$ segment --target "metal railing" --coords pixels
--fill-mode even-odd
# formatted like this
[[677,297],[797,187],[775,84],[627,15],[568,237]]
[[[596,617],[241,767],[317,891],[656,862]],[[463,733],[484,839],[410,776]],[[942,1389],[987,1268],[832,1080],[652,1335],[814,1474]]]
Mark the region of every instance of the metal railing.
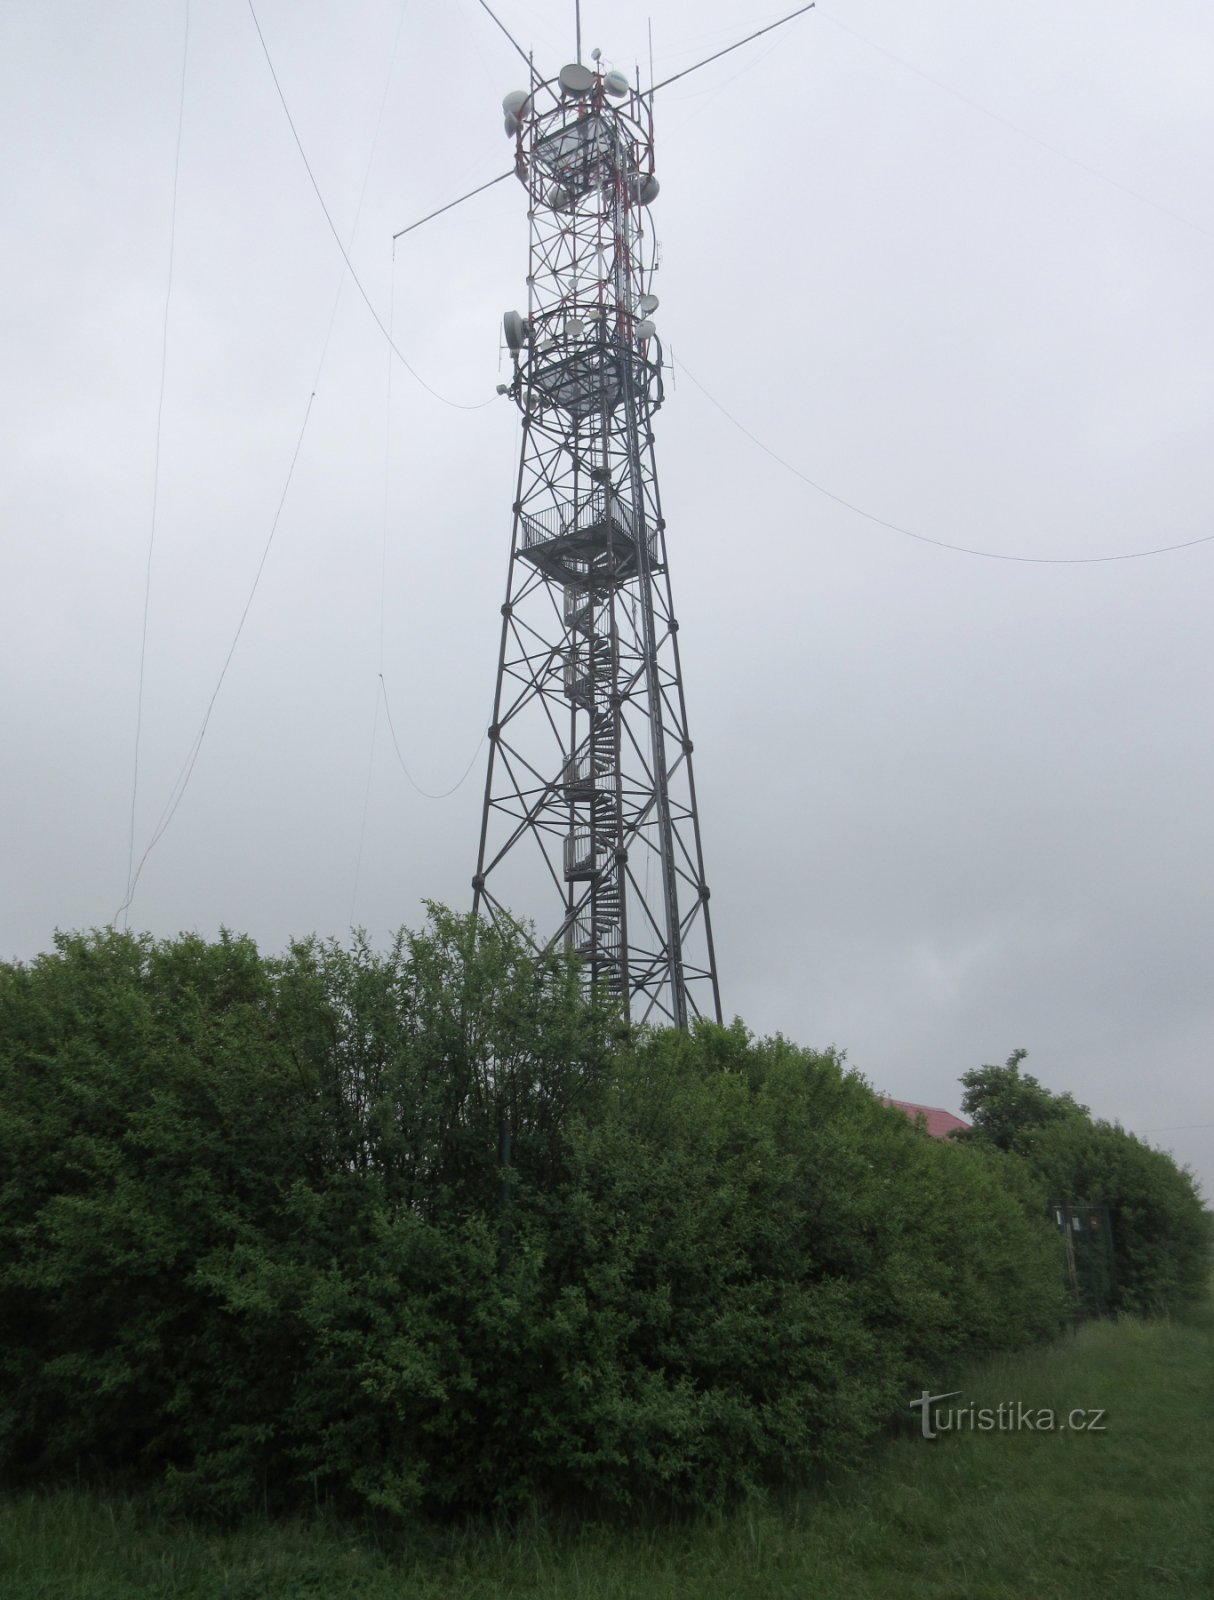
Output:
[[[521,511],[523,550],[532,550],[561,541],[567,541],[581,551],[588,543],[606,545],[608,533],[631,544],[636,545],[638,519],[632,507],[617,495],[610,495],[602,488],[597,488],[571,506],[552,506],[536,511]],[[651,565],[657,562],[656,529],[645,528],[646,544]]]
[[564,620],[566,627],[585,633],[590,632],[593,620],[594,599],[587,588],[577,585],[567,585],[564,591]]
[[589,795],[597,791],[609,791],[613,785],[613,763],[608,753],[600,750],[592,754],[588,750],[571,756],[566,762],[562,772],[562,785],[567,790]]
[[601,844],[596,844],[591,829],[578,828],[564,838],[564,860],[565,878],[570,879],[589,878],[597,876],[605,869],[610,852]]

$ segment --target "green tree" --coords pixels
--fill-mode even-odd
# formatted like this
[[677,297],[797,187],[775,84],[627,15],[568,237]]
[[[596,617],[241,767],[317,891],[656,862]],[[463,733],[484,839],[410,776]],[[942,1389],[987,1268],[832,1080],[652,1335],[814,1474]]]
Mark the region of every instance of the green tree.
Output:
[[1013,1051],[1004,1066],[986,1065],[966,1072],[960,1080],[963,1086],[962,1108],[973,1127],[954,1136],[961,1140],[968,1139],[1019,1154],[1025,1153],[1034,1132],[1042,1127],[1059,1123],[1080,1123],[1088,1117],[1088,1108],[1076,1102],[1069,1093],[1057,1094],[1047,1089],[1031,1075],[1021,1071],[1021,1064],[1028,1054],[1027,1050],[1020,1048]]
[[1113,1243],[1113,1309],[1146,1314],[1166,1313],[1196,1302],[1204,1293],[1209,1271],[1208,1224],[1197,1185],[1190,1171],[1180,1168],[1166,1152],[1153,1148],[1116,1124],[1100,1121],[1088,1124],[1058,1123],[1035,1130],[1027,1155],[1053,1197],[1108,1207]]
[[1144,1312],[1171,1311],[1193,1302],[1202,1293],[1208,1269],[1208,1229],[1199,1192],[1190,1172],[1117,1125],[1097,1120],[1068,1093],[1053,1093],[1020,1069],[1027,1052],[1015,1050],[1004,1067],[985,1066],[963,1074],[963,1107],[974,1126],[959,1139],[1018,1157],[1036,1190],[1041,1207],[1056,1202],[1107,1206],[1112,1234],[1111,1309]]

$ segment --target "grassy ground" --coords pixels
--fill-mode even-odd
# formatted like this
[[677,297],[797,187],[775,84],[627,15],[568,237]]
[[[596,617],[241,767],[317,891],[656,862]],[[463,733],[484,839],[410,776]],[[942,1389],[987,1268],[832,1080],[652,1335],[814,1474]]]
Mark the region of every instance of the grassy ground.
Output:
[[1099,1600],[1214,1596],[1214,1316],[1179,1323],[1125,1321],[1088,1326],[1055,1347],[965,1373],[942,1375],[937,1390],[963,1390],[951,1405],[1050,1407],[1064,1419],[1075,1407],[1105,1411],[1102,1431],[955,1431],[930,1442],[912,1431],[880,1450],[862,1476],[833,1489],[690,1524],[611,1529],[590,1526],[431,1532],[387,1542],[350,1526],[255,1523],[233,1534],[159,1523],[135,1503],[70,1492],[0,1502],[0,1593],[8,1600],[117,1600],[171,1596],[187,1600],[322,1600],[505,1600],[672,1600],[803,1600]]

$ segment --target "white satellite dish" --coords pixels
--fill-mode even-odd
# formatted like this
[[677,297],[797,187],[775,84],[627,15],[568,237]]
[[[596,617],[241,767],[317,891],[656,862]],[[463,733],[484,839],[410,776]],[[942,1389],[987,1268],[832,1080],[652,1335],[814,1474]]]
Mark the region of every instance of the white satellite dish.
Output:
[[637,300],[637,308],[644,316],[648,316],[658,309],[660,303],[658,296],[651,294],[644,294]]
[[529,97],[528,92],[521,90],[514,90],[507,94],[502,100],[502,110],[505,115],[521,119],[525,114],[528,107]]
[[603,77],[603,86],[606,93],[613,98],[622,98],[628,94],[630,86],[626,77],[623,73],[616,70],[611,70]]
[[530,327],[518,311],[512,310],[505,313],[503,319],[503,329],[507,345],[511,351],[516,353],[524,347],[530,335]]
[[518,118],[512,114],[506,114],[504,121],[504,126],[506,135],[512,138],[516,136],[521,125]]
[[595,75],[591,70],[580,63],[569,63],[560,70],[559,80],[563,90],[569,97],[584,98],[594,89]]
[[636,323],[634,331],[636,337],[640,340],[647,340],[655,335],[656,329],[654,322],[648,319]]
[[640,204],[645,205],[651,204],[653,200],[657,198],[660,188],[658,179],[652,174],[647,174],[641,179],[638,190],[638,199]]

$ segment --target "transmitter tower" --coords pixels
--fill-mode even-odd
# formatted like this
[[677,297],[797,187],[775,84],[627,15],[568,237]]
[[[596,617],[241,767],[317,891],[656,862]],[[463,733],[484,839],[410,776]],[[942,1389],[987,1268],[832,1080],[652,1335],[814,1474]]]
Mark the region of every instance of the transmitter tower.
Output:
[[527,916],[542,947],[564,944],[583,958],[589,983],[624,998],[633,1020],[685,1027],[696,1017],[721,1020],[720,1004],[666,541],[654,452],[653,419],[663,401],[662,348],[655,327],[657,250],[648,215],[659,188],[654,171],[652,104],[618,72],[601,70],[596,50],[594,68],[578,62],[505,98],[506,132],[515,142],[515,170],[527,192],[530,233],[526,312],[507,312],[503,328],[514,369],[502,386],[521,413],[521,443],[473,907],[493,919]]

